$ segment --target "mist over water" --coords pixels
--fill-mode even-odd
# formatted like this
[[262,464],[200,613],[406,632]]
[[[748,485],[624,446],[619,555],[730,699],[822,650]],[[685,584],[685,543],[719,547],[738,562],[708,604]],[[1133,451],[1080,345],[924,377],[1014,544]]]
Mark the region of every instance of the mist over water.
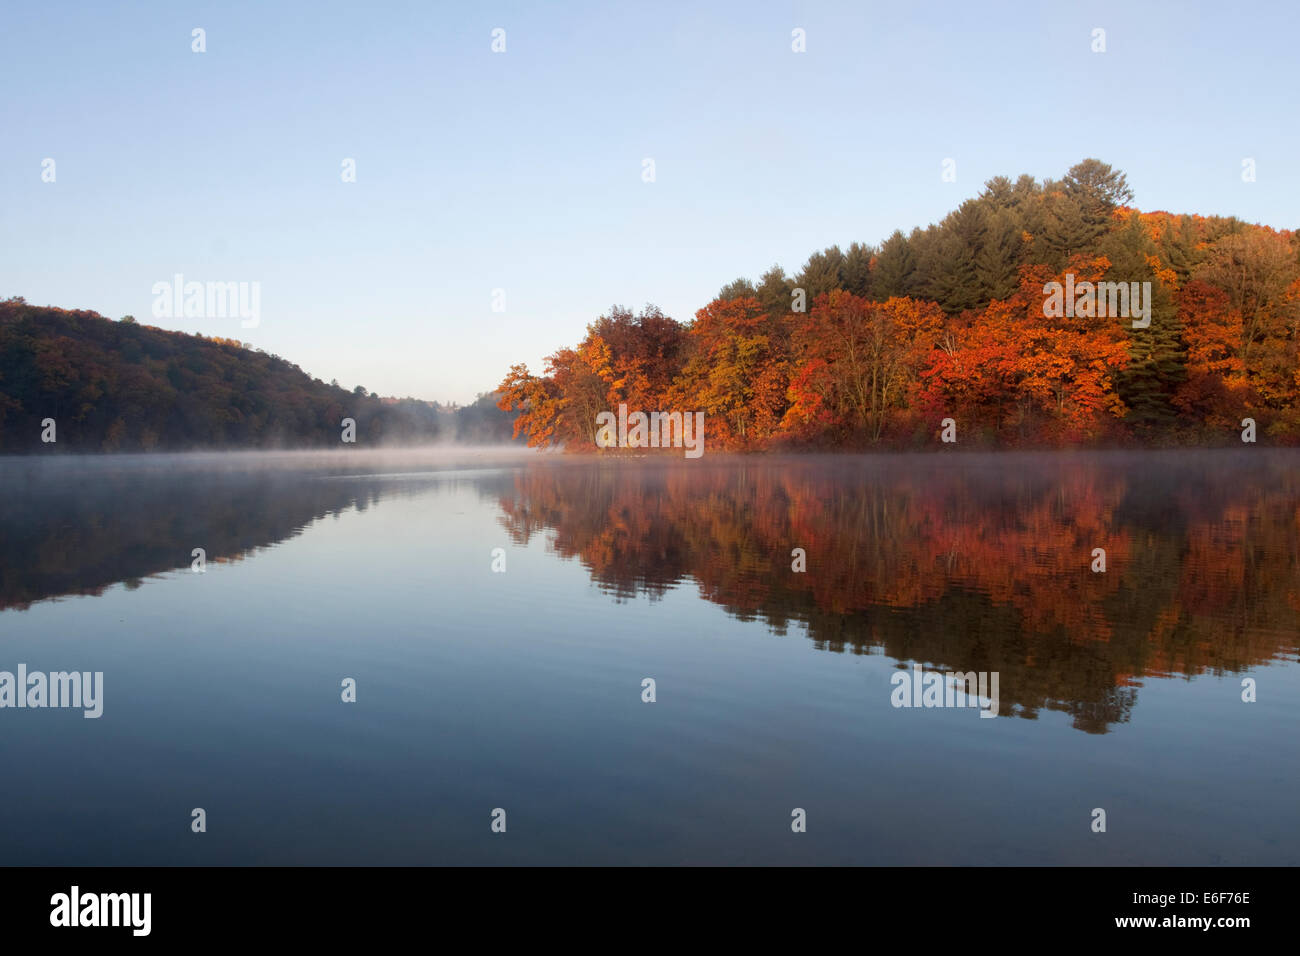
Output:
[[[535,453],[515,447],[0,459],[0,669],[103,671],[103,717],[48,710],[1,711],[0,760],[41,770],[7,794],[0,855],[12,863],[288,863],[695,862],[1296,864],[1300,827],[1287,797],[1300,782],[1300,455],[1284,451],[600,459]],[[1000,672],[1000,712],[891,707],[891,676],[912,668]],[[1086,814],[1098,805],[1127,822],[1115,839],[1090,839]],[[493,841],[486,820],[495,806],[510,812],[510,841]],[[189,809],[207,809],[212,839],[189,838]],[[790,840],[790,807],[809,808],[809,832]],[[357,680],[357,704],[340,702],[342,679]],[[1240,700],[1245,677],[1258,682],[1258,702]],[[643,678],[657,681],[657,702],[642,703]],[[1106,549],[1106,572],[1091,571],[1094,548]],[[792,571],[792,549],[806,551],[806,571]],[[192,571],[192,549],[205,549],[204,573]]]

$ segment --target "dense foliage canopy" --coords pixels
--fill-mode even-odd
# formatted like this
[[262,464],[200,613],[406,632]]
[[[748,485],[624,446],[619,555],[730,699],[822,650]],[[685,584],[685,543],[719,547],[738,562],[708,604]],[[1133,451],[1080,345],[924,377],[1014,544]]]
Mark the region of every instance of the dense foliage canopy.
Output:
[[[956,420],[961,442],[978,445],[1215,443],[1238,439],[1243,418],[1254,418],[1261,442],[1300,444],[1300,236],[1227,218],[1137,211],[1124,175],[1094,158],[1076,164],[1061,181],[997,177],[935,226],[892,235],[877,247],[858,244],[815,252],[793,278],[775,265],[756,282],[741,278],[730,283],[686,325],[649,306],[638,315],[617,306],[591,326],[578,346],[554,352],[540,376],[516,364],[500,386],[502,408],[516,413],[515,428],[531,444],[594,449],[597,413],[626,404],[630,410],[705,411],[710,448],[918,446],[933,442],[945,417]],[[1045,314],[1045,288],[1068,280],[1149,284],[1149,326],[1136,329],[1129,318]]]

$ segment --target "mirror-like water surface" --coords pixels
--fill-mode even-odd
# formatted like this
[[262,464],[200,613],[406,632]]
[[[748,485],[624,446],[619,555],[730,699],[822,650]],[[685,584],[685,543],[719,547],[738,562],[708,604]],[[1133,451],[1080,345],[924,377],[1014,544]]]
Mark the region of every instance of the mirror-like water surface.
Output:
[[[1300,784],[1300,454],[1251,449],[1243,452],[908,456],[612,461],[477,454],[214,456],[0,460],[0,672],[103,672],[103,716],[86,720],[78,709],[0,707],[0,760],[6,768],[0,817],[0,859],[13,864],[489,863],[1294,864],[1300,861],[1295,794]],[[997,717],[985,720],[977,707],[895,707],[900,669],[910,687],[913,670],[998,674]],[[807,811],[807,833],[791,833],[792,809]],[[191,810],[206,810],[207,833],[191,832]],[[493,808],[506,810],[507,833],[491,832]],[[1107,832],[1092,832],[1093,808],[1106,810]],[[356,680],[356,703],[341,701],[343,679]],[[644,678],[655,680],[655,702],[642,701]]]

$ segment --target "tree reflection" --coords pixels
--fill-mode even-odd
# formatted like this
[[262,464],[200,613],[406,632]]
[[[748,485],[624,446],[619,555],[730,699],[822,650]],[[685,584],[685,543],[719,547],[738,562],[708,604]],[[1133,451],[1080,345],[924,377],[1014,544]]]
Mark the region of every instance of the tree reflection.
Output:
[[[1043,709],[1068,712],[1077,728],[1098,734],[1129,718],[1142,678],[1237,672],[1296,652],[1300,621],[1300,579],[1296,576],[1300,499],[1294,455],[1251,452],[1249,459],[1224,453],[1120,454],[1061,456],[897,456],[845,459],[712,459],[711,463],[617,462],[558,464],[526,469],[500,499],[503,525],[520,544],[545,531],[556,554],[580,560],[600,587],[619,601],[646,594],[653,599],[689,579],[704,597],[744,620],[762,620],[777,634],[799,624],[820,650],[887,655],[946,669],[1000,671],[1004,712],[1032,719]],[[1107,572],[1090,571],[1093,548],[1106,549]],[[807,572],[791,571],[791,550],[807,551]]]

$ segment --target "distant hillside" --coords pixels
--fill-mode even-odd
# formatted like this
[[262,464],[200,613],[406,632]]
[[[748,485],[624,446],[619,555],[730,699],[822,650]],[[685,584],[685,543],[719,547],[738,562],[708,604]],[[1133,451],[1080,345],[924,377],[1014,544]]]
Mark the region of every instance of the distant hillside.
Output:
[[[459,410],[412,399],[383,399],[359,386],[351,391],[313,378],[296,365],[229,339],[214,339],[141,325],[130,319],[113,321],[93,312],[31,306],[19,297],[0,301],[0,452],[47,450],[78,452],[287,447],[340,447],[343,418],[355,419],[358,447],[436,441],[509,442],[511,417],[497,409],[491,394]],[[55,421],[56,446],[42,442],[43,420]]]

